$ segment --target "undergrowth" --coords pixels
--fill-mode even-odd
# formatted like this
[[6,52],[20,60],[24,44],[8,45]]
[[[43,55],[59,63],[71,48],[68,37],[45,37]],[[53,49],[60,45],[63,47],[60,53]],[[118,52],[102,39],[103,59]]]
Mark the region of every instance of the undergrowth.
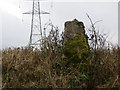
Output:
[[[105,39],[104,38],[101,39],[100,35],[95,33],[95,30],[94,25],[91,31],[91,33],[96,37],[91,39],[92,43],[90,47],[82,45],[85,43],[84,38],[82,39],[78,36],[73,41],[66,43],[66,45],[64,48],[64,39],[63,35],[59,36],[58,29],[54,30],[51,30],[50,34],[46,37],[44,41],[43,46],[40,50],[36,48],[36,49],[32,47],[27,47],[11,48],[3,49],[0,53],[2,53],[2,79],[3,79],[2,83],[2,87],[5,88],[116,88],[120,87],[118,68],[119,64],[120,48],[118,47],[113,46],[110,48],[107,46],[102,46],[107,42],[105,41],[101,41]],[[102,39],[96,43],[97,37],[99,37],[97,40]]]
[[4,49],[2,52],[2,64],[3,88],[72,88],[92,87],[97,88],[111,88],[118,87],[120,84],[118,81],[118,57],[120,54],[117,53],[120,52],[120,48],[113,48],[110,52],[106,49],[97,51],[97,55],[100,57],[95,61],[89,60],[87,62],[73,63],[72,63],[69,65],[64,62],[67,61],[67,58],[63,58],[65,57],[61,54],[62,55],[55,55],[54,53],[48,52],[42,52],[36,49],[36,50],[31,49],[33,48],[12,48],[14,49],[8,48],[10,49]]

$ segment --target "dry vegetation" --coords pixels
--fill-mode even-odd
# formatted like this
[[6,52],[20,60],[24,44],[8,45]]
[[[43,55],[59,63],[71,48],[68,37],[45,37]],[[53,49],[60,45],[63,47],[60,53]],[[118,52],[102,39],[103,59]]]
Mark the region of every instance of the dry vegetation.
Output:
[[[62,45],[63,45],[63,41],[62,40],[58,34],[55,34],[54,30],[51,30],[52,33],[48,36],[49,40],[47,39],[43,49],[42,50],[34,49],[30,47],[12,48],[5,49],[1,51],[2,53],[2,80],[3,88],[116,88],[120,87],[118,68],[120,52],[120,48],[118,47],[110,47],[112,48],[106,47],[100,47],[98,48],[96,47],[102,45],[100,44],[98,45],[93,39],[93,41],[96,46],[94,48],[92,43],[91,52],[91,56],[84,61],[79,63],[69,62],[68,58],[65,57],[64,52]],[[104,43],[107,41],[99,41]],[[50,40],[50,36],[51,34],[51,38]],[[94,32],[93,35],[95,35]],[[96,35],[99,36],[99,35],[100,34]]]
[[[31,48],[18,48],[10,49],[10,48],[2,51],[2,56],[3,68],[2,66],[3,72],[3,87],[6,88],[31,88],[66,88],[75,87],[79,88],[86,87],[107,88],[109,88],[118,87],[120,84],[118,81],[118,52],[120,52],[120,48],[113,48],[113,49],[110,53],[109,51],[105,49],[106,50],[97,51],[98,56],[99,54],[99,58],[97,61],[93,62],[88,66],[87,64],[83,66],[85,67],[83,68],[89,68],[88,73],[93,73],[90,79],[85,73],[85,75],[81,72],[87,72],[85,71],[77,71],[76,67],[72,66],[65,66],[58,63],[64,63],[64,60],[61,56],[54,55],[53,53],[49,52],[48,51],[45,55],[44,52],[40,52],[39,50],[34,50]],[[63,60],[62,62],[59,61]]]

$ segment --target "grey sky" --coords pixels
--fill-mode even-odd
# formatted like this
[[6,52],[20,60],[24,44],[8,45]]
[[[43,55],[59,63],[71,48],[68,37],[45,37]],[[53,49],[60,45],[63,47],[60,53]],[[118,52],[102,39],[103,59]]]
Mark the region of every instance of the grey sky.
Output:
[[[67,21],[75,19],[75,18],[79,20],[84,22],[85,26],[89,28],[90,27],[90,23],[86,15],[87,12],[93,20],[94,22],[98,20],[103,20],[103,21],[96,24],[96,28],[100,30],[102,33],[102,31],[109,35],[109,40],[113,43],[115,44],[118,43],[118,9],[117,2],[53,2],[52,6],[54,7],[50,8],[51,2],[42,2],[41,4],[42,10],[51,12],[51,15],[42,15],[42,20],[43,26],[49,19],[50,18],[52,20],[53,24],[57,26],[62,30],[64,29],[64,25],[65,21]],[[22,17],[24,21],[22,23],[22,20],[4,11],[3,13],[2,11],[2,46],[3,48],[13,46],[15,47],[20,46],[24,46],[28,44],[30,32],[31,16],[27,15]],[[23,12],[31,9],[31,7],[32,3],[25,3],[21,5],[21,9]]]

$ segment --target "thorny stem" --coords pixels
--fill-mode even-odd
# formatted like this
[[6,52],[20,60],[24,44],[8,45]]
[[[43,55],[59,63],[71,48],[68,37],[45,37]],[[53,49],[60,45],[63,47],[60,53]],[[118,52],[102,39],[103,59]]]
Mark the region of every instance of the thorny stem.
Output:
[[95,29],[95,25],[94,27],[95,23],[96,23],[98,22],[93,23],[92,20],[88,14],[86,12],[86,14],[89,19],[92,26],[93,33],[95,38],[95,53],[96,51],[98,42],[97,39],[97,35]]

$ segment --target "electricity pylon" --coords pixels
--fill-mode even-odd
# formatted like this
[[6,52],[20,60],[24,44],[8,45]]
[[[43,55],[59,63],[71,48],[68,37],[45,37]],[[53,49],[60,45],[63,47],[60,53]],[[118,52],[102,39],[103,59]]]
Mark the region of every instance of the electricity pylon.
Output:
[[33,0],[32,11],[33,12],[29,11],[22,14],[32,14],[31,26],[31,30],[29,42],[29,47],[32,47],[30,46],[37,48],[41,48],[42,46],[43,37],[42,33],[41,18],[41,14],[50,14],[47,12],[41,11],[40,4],[40,0]]

